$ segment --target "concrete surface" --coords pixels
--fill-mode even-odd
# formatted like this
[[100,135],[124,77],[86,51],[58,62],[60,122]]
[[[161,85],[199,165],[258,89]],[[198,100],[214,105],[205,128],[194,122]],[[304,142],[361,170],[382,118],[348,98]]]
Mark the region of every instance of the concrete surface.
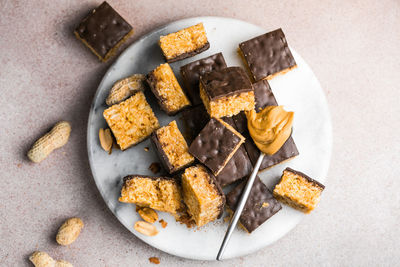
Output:
[[[0,196],[0,266],[30,266],[28,255],[38,249],[46,251],[55,258],[68,260],[76,266],[146,266],[149,257],[158,256],[163,266],[378,266],[400,265],[400,254],[397,247],[400,234],[400,137],[400,92],[400,2],[396,0],[336,1],[252,1],[251,6],[242,1],[109,1],[134,27],[136,32],[130,43],[156,27],[181,18],[203,15],[235,17],[268,28],[283,27],[290,43],[312,67],[326,92],[332,115],[334,130],[334,146],[327,187],[319,207],[282,240],[252,255],[220,263],[191,261],[168,255],[150,247],[140,241],[121,225],[106,207],[96,188],[89,168],[86,149],[86,125],[90,103],[102,76],[112,62],[105,64],[99,62],[72,34],[74,26],[89,10],[101,1],[21,1],[1,0],[0,5],[0,117],[1,121],[0,146],[1,191]],[[69,143],[40,164],[29,163],[25,155],[32,143],[60,119],[71,120],[73,130]],[[55,242],[55,234],[62,221],[71,216],[83,217],[85,227],[79,239],[69,247],[58,246]]]

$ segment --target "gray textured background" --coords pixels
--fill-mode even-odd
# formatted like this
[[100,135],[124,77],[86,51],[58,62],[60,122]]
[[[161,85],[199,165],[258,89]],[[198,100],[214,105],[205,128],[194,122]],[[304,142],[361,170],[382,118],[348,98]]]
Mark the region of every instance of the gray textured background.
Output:
[[[268,28],[283,28],[291,45],[300,53],[313,69],[326,93],[332,114],[334,137],[332,160],[325,191],[318,209],[308,216],[292,231],[278,242],[252,255],[220,263],[189,261],[171,256],[150,247],[140,241],[121,225],[106,207],[96,188],[89,168],[86,149],[86,122],[91,101],[98,84],[111,62],[102,64],[72,36],[72,31],[77,22],[101,1],[17,1],[1,0],[0,5],[0,117],[1,121],[0,140],[1,191],[0,196],[0,266],[29,266],[28,255],[36,249],[44,250],[56,258],[69,260],[76,266],[144,266],[152,255],[159,257],[163,266],[185,265],[238,266],[392,266],[400,263],[400,254],[397,247],[400,234],[400,137],[400,92],[400,2],[395,0],[373,1],[253,1],[250,7],[242,1],[108,1],[134,26],[135,34],[130,43],[157,26],[182,18],[204,15],[226,16],[241,19]],[[32,143],[57,121],[63,119],[71,121],[73,130],[69,143],[39,165],[28,162],[24,155]],[[86,225],[79,239],[67,248],[58,246],[54,241],[56,230],[65,218],[76,215],[82,217]]]

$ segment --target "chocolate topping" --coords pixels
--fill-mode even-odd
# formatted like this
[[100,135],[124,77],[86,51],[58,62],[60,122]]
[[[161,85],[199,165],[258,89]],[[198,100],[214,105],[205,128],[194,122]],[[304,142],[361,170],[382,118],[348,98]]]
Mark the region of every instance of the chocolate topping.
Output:
[[182,117],[185,123],[186,129],[189,136],[189,140],[191,141],[196,137],[209,121],[211,119],[210,118],[204,106],[205,105],[198,105],[198,106],[188,109],[184,110],[182,113]]
[[216,70],[220,70],[227,67],[222,53],[218,53],[211,56],[192,62],[181,67],[180,69],[184,82],[186,88],[186,92],[190,99],[193,105],[203,104],[199,94],[199,81],[201,76],[208,72]]
[[218,173],[224,166],[226,160],[236,148],[241,141],[241,138],[229,129],[222,123],[215,118],[211,118],[211,120],[207,124],[201,131],[192,143],[189,148],[189,152],[195,157],[202,163],[208,167],[213,173]]
[[153,180],[159,180],[157,179],[164,180],[174,180],[172,181],[177,182],[177,180],[175,178],[171,177],[156,177],[152,176],[138,175],[128,175],[123,178],[123,184],[125,185],[128,180],[134,179],[147,178]]
[[281,29],[277,29],[277,30],[264,34],[239,44],[239,47],[256,82],[271,75],[292,67],[296,66],[296,63],[290,51],[284,34]]
[[319,182],[313,179],[307,175],[299,171],[297,171],[288,167],[283,171],[286,171],[291,172],[304,178],[315,185],[323,189],[325,188],[325,186]]
[[239,148],[225,166],[221,171],[216,178],[219,183],[222,187],[232,183],[250,174],[253,168],[251,163],[243,144]]
[[[293,157],[297,156],[299,153],[295,144],[291,136],[284,144],[275,154],[271,155],[265,155],[260,167],[260,171],[265,169],[273,166]],[[259,156],[260,152],[259,150],[251,139],[252,138],[246,136],[245,147],[251,161],[253,165],[255,165]]]
[[95,9],[85,18],[82,21],[78,26],[75,31],[81,39],[85,40],[103,59],[110,50],[122,40],[132,29],[131,25],[128,24],[107,2],[103,2],[100,6]]
[[209,72],[200,77],[200,82],[209,99],[213,100],[253,90],[252,85],[246,73],[242,68],[238,67],[228,67],[220,70]]
[[[240,223],[244,226],[246,230],[250,233],[275,214],[282,208],[279,202],[274,198],[272,194],[257,175],[247,201],[245,205],[244,209],[239,219]],[[241,195],[246,184],[247,179],[244,181],[231,191],[226,197],[227,204],[229,208],[233,211],[235,211]]]

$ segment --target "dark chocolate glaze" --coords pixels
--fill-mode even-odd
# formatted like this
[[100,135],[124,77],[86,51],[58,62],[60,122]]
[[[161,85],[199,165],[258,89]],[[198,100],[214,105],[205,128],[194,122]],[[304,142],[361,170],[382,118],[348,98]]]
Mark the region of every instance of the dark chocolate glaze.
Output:
[[189,152],[195,157],[202,163],[208,167],[216,175],[224,166],[226,160],[229,156],[239,145],[241,141],[241,137],[237,135],[229,129],[222,123],[215,118],[211,118],[211,120],[207,124],[201,131],[192,143],[189,148]]
[[[244,209],[239,219],[240,223],[244,226],[246,230],[250,233],[275,214],[282,208],[279,202],[274,198],[272,194],[257,175],[247,201],[245,205]],[[246,184],[247,179],[233,189],[226,197],[227,204],[229,208],[233,211],[235,211],[241,195]],[[263,203],[268,203],[268,207],[263,207]]]
[[88,16],[84,18],[78,26],[75,31],[81,39],[85,40],[102,58],[105,58],[108,52],[114,47],[132,30],[132,26],[123,19],[107,2],[103,2],[100,6],[93,10]]
[[302,177],[309,181],[311,183],[312,183],[317,186],[321,188],[322,190],[325,189],[325,186],[319,182],[313,179],[307,175],[299,171],[297,171],[288,167],[283,171],[287,171]]
[[252,91],[253,89],[251,82],[248,77],[245,71],[240,67],[228,67],[220,70],[209,72],[200,77],[200,82],[202,85],[205,92],[210,100],[214,100],[228,96],[246,92]]
[[216,178],[219,183],[222,187],[232,183],[250,174],[253,168],[250,160],[244,147],[244,144],[242,144],[218,175]]
[[164,57],[168,63],[170,63],[185,59],[196,55],[204,51],[208,50],[210,46],[209,42],[207,42],[201,47],[195,50],[185,53],[179,55],[173,58],[169,59],[166,58],[164,54]]
[[289,48],[284,34],[281,29],[277,29],[277,30],[264,34],[239,44],[239,47],[256,82],[271,75],[292,67],[297,66]]
[[226,63],[222,54],[223,53],[218,53],[211,56],[192,62],[181,67],[180,70],[185,86],[186,92],[193,105],[203,104],[199,94],[199,81],[201,76],[208,72],[216,70],[220,70],[227,67]]
[[167,115],[172,116],[176,115],[179,112],[189,107],[190,105],[185,106],[180,109],[176,110],[171,110],[167,108],[165,101],[167,100],[162,96],[161,96],[156,88],[156,85],[158,81],[155,75],[154,76],[154,71],[151,71],[150,73],[146,75],[146,79],[147,83],[155,97],[156,97],[158,103],[160,107]]
[[184,110],[182,113],[182,118],[185,124],[188,136],[189,142],[193,141],[195,137],[196,137],[209,121],[210,119],[209,115],[206,110],[204,106],[204,105],[201,104],[192,108]]
[[[284,161],[299,155],[299,153],[295,144],[292,137],[290,137],[279,150],[275,154],[271,155],[265,155],[260,167],[260,171],[271,167]],[[259,156],[260,152],[252,140],[250,136],[246,136],[245,146],[246,150],[253,165],[255,165]]]

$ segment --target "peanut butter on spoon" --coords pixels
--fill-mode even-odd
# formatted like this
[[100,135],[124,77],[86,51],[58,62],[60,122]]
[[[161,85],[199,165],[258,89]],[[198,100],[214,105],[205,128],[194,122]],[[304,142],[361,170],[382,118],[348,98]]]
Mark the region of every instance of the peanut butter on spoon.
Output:
[[271,155],[275,154],[283,145],[290,136],[291,135],[294,112],[288,112],[283,109],[283,106],[268,106],[257,113],[255,110],[247,111],[246,114],[249,132],[254,142],[259,149],[266,154]]

